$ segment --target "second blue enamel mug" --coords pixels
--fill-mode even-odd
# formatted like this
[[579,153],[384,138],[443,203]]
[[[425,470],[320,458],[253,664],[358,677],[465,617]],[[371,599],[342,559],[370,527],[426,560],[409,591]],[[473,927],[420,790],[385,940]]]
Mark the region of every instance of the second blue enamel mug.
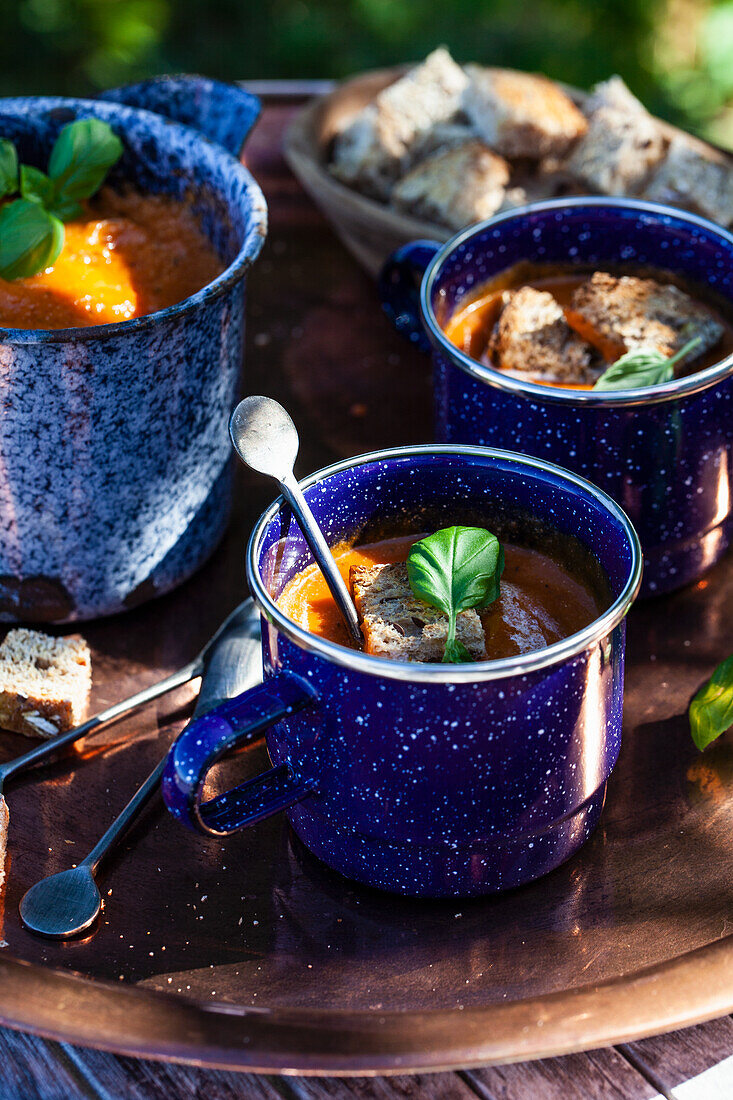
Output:
[[521,262],[619,269],[631,274],[648,267],[670,272],[729,301],[733,310],[733,235],[707,220],[668,207],[636,200],[592,197],[553,200],[510,211],[461,232],[445,245],[420,240],[404,246],[388,261],[380,281],[384,307],[400,331],[433,354],[437,440],[509,448],[566,466],[598,484],[623,506],[638,531],[645,555],[644,590],[648,595],[673,590],[697,578],[726,552],[733,532],[733,355],[713,366],[663,385],[622,391],[579,391],[525,382],[470,358],[449,341],[442,328],[457,307],[494,277]]
[[[556,466],[506,452],[471,447],[425,446],[378,452],[335,464],[300,483],[329,544],[362,538],[389,521],[402,524],[402,534],[485,518],[495,530],[558,531],[601,565],[608,591],[599,617],[582,630],[542,650],[507,659],[460,665],[401,663],[349,649],[307,632],[285,615],[276,602],[287,582],[313,561],[298,525],[281,499],[258,520],[249,545],[247,563],[249,585],[262,614],[263,684],[191,724],[171,748],[162,787],[168,808],[182,822],[205,833],[224,836],[283,809],[304,844],[333,869],[370,886],[414,896],[469,896],[511,888],[552,870],[579,849],[599,821],[609,775],[620,751],[626,614],[641,584],[641,551],[627,516],[608,496],[584,480]],[[265,732],[273,769],[208,802],[201,802],[207,773],[219,757]]]

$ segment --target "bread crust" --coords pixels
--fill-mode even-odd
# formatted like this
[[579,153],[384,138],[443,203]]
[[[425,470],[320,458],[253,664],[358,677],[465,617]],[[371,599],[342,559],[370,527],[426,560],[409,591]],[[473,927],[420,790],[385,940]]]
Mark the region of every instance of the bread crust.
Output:
[[18,628],[10,631],[0,646],[0,727],[31,736],[49,738],[76,726],[86,717],[91,686],[91,655],[85,639],[79,633],[56,639],[41,632]]
[[492,151],[481,141],[473,140],[458,147],[434,154],[413,168],[395,187],[392,193],[392,201],[396,208],[417,216],[436,221],[457,230],[468,224],[488,218],[502,206],[510,173],[507,162]]
[[503,293],[504,305],[496,323],[489,344],[490,361],[503,370],[526,377],[531,376],[539,381],[566,382],[588,385],[600,376],[600,365],[590,345],[579,337],[569,326],[559,305],[551,293],[528,286]]

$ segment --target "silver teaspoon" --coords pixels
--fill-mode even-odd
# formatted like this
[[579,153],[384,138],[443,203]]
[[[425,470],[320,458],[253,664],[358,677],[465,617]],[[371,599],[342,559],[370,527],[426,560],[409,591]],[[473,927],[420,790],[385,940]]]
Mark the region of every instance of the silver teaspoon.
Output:
[[[43,879],[30,888],[20,902],[20,917],[29,930],[49,938],[68,938],[86,931],[94,922],[102,906],[101,894],[94,877],[102,859],[124,835],[159,786],[165,764],[165,757],[156,767],[84,860],[75,867]],[[261,679],[259,616],[252,600],[248,599],[226,619],[203,653],[202,684],[192,718],[198,718],[225,700],[239,694]]]
[[299,448],[299,438],[295,424],[285,409],[275,400],[261,396],[250,396],[239,403],[232,414],[229,427],[232,444],[243,463],[252,469],[275,479],[297,518],[307,544],[324,576],[333,597],[352,638],[361,645],[362,637],[356,609],[333,556],[293,474],[293,469]]

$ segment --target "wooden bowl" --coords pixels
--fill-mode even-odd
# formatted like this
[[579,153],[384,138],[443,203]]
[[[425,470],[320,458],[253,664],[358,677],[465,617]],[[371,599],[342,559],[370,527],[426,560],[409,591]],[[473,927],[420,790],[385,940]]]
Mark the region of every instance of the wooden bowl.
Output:
[[[371,275],[376,276],[386,260],[394,250],[407,242],[422,238],[443,242],[451,238],[455,232],[446,226],[421,220],[402,213],[339,182],[328,170],[331,145],[336,134],[384,88],[406,72],[412,66],[402,66],[363,73],[345,81],[332,92],[311,102],[296,115],[285,134],[283,145],[284,157],[306,191],[323,213],[347,248]],[[581,107],[589,94],[559,82],[576,104]],[[679,129],[657,119],[666,137],[681,133]],[[702,149],[711,149],[710,145],[698,139],[692,139]]]

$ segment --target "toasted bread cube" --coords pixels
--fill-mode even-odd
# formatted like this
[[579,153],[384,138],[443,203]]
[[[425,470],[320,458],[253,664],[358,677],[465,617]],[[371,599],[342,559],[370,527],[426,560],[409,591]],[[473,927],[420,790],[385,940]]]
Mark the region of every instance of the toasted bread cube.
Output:
[[388,198],[395,180],[410,166],[412,149],[436,124],[449,121],[457,114],[467,78],[461,67],[454,62],[447,50],[441,48],[432,52],[424,62],[385,89],[342,130],[335,141],[331,171],[341,180],[379,198]]
[[0,728],[36,737],[50,738],[79,724],[86,716],[91,686],[91,658],[87,642],[78,634],[55,638],[39,632],[25,629],[14,629],[8,633],[0,648]]
[[466,68],[470,79],[463,96],[463,108],[478,136],[499,153],[508,157],[527,157],[538,159],[548,155],[564,155],[575,141],[585,133],[588,125],[585,117],[563,90],[553,81],[538,75],[474,66]]
[[733,168],[730,159],[686,135],[680,133],[672,138],[665,158],[657,168],[644,192],[644,197],[650,200],[677,205],[708,218],[725,227],[733,225]]
[[455,230],[489,217],[501,206],[509,176],[509,168],[505,160],[494,153],[480,141],[474,140],[457,148],[434,154],[409,172],[394,188],[392,201],[396,208],[412,215],[439,222]]
[[577,336],[566,322],[561,307],[550,293],[526,286],[517,290],[505,292],[503,307],[493,331],[489,348],[493,361],[500,369],[530,380],[582,384],[594,383],[600,373],[598,358],[589,345]]
[[671,356],[690,340],[698,336],[701,342],[684,362],[693,361],[718,343],[723,334],[723,328],[708,308],[674,285],[663,285],[654,280],[627,276],[617,277],[597,271],[591,278],[576,289],[565,313],[568,322],[579,335],[594,345],[608,361],[613,361],[628,351],[640,348],[653,348],[664,355]]
[[[442,612],[417,599],[410,589],[406,564],[400,563],[368,567],[351,567],[350,583],[365,640],[364,651],[369,654],[398,661],[439,663],[443,660],[449,620]],[[475,660],[486,659],[485,638],[480,618],[474,609],[457,614],[456,636]]]
[[462,121],[457,115],[455,118],[444,122],[438,122],[418,138],[411,148],[410,162],[414,166],[437,153],[440,153],[463,146],[475,139],[475,134],[466,121]]
[[666,143],[658,124],[629,90],[619,77],[615,77],[596,87],[588,105],[589,123],[587,132],[574,148],[566,162],[567,170],[597,192],[612,195],[637,194],[665,153]]

